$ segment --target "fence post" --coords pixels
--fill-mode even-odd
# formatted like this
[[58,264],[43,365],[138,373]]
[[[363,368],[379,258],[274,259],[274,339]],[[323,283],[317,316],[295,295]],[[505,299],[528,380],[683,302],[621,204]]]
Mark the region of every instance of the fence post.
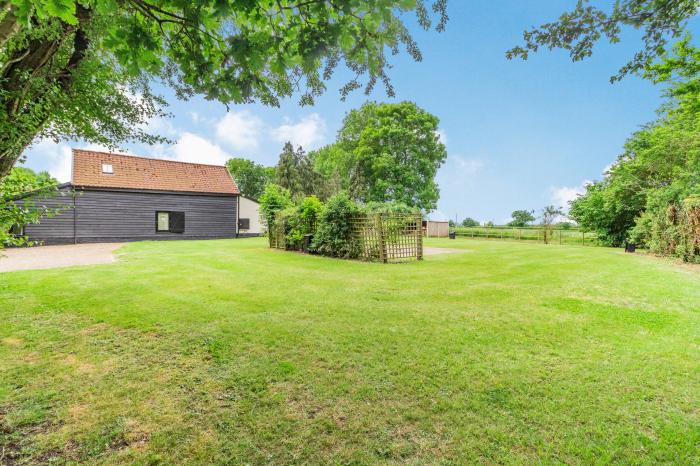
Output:
[[417,260],[422,260],[423,256],[423,244],[421,231],[422,227],[422,214],[416,214],[416,226],[417,224],[416,233],[416,237],[417,245],[416,243],[417,251]]
[[585,246],[585,231],[582,231],[582,246]]
[[387,257],[386,244],[381,215],[376,213],[375,218],[379,235],[379,245],[380,259],[382,263],[387,263]]
[[562,242],[562,230],[559,230],[559,243],[561,246]]

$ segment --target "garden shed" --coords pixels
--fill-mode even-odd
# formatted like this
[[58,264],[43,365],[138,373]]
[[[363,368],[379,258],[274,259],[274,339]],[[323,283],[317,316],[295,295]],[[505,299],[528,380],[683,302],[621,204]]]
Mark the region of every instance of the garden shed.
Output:
[[424,232],[425,236],[430,237],[448,237],[449,233],[449,221],[442,221],[428,220],[424,222]]

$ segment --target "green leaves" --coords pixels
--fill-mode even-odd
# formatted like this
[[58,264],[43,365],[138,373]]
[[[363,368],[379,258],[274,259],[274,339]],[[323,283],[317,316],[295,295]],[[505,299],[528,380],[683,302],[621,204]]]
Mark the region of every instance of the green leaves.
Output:
[[242,195],[254,199],[258,199],[262,194],[267,183],[274,181],[274,170],[243,158],[231,158],[226,163],[226,167],[238,186]]
[[696,15],[700,4],[699,0],[620,0],[615,3],[608,12],[597,7],[589,5],[587,1],[580,1],[572,11],[563,13],[557,21],[544,24],[523,33],[523,45],[516,46],[506,52],[506,58],[511,59],[516,58],[527,59],[530,52],[537,52],[542,46],[549,49],[560,48],[568,51],[573,62],[592,56],[594,46],[600,39],[606,39],[611,43],[620,42],[620,35],[624,26],[642,30],[643,47],[610,79],[615,82],[630,73],[643,73],[644,69],[666,53],[669,39],[681,37],[689,19]]
[[45,8],[46,15],[56,17],[69,24],[76,25],[78,21],[75,15],[76,11],[76,5],[74,0],[45,0],[41,2]]
[[435,208],[440,193],[434,179],[447,154],[444,145],[440,143],[436,135],[439,119],[410,102],[395,104],[379,104],[369,101],[359,109],[351,111],[346,117],[334,148],[324,148],[320,153],[319,163],[325,172],[338,172],[341,178],[349,179],[349,189],[353,197],[364,202],[381,202],[394,201],[429,211]]
[[[160,138],[144,134],[139,125],[163,103],[149,94],[148,82],[161,81],[172,87],[178,97],[186,98],[196,93],[225,104],[259,102],[276,107],[283,98],[298,95],[300,104],[309,105],[327,89],[325,83],[339,64],[346,64],[357,77],[340,89],[341,97],[361,87],[361,79],[366,79],[365,91],[370,92],[377,82],[384,82],[387,94],[393,95],[385,52],[403,42],[413,58],[420,59],[417,48],[399,17],[403,10],[413,8],[422,16],[426,11],[422,1],[390,0],[342,0],[331,2],[287,0],[208,0],[201,2],[178,0],[11,0],[25,28],[16,28],[11,23],[3,30],[0,63],[14,63],[0,71],[0,109],[22,109],[22,115],[0,114],[0,152],[9,162],[0,159],[0,177],[10,168],[26,145],[39,135],[55,137],[80,137],[112,147],[127,140],[156,141]],[[142,106],[130,100],[124,90],[131,85],[149,96],[148,105]],[[445,0],[435,0],[433,10],[443,23],[446,18]]]

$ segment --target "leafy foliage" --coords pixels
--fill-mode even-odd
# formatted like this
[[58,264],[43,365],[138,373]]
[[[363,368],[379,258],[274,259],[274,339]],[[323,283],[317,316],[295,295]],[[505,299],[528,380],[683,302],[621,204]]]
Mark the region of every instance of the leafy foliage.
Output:
[[476,220],[472,218],[468,217],[462,221],[462,226],[465,227],[475,227],[480,226],[480,223]]
[[[18,246],[33,245],[26,236],[21,233],[21,228],[26,225],[36,223],[42,218],[56,215],[60,209],[50,209],[39,203],[41,199],[57,195],[57,181],[46,172],[36,173],[25,167],[14,167],[8,176],[0,181],[0,248],[7,246]],[[18,200],[18,197],[24,195],[24,199]]]
[[330,198],[324,206],[320,214],[316,231],[313,240],[313,249],[318,253],[329,256],[343,258],[356,258],[359,253],[359,245],[353,233],[353,225],[352,220],[354,216],[361,212],[361,208],[345,193],[341,193]]
[[549,49],[560,48],[568,51],[573,62],[592,56],[594,44],[605,37],[611,44],[619,42],[624,27],[629,27],[643,31],[643,48],[611,78],[612,82],[618,80],[630,73],[642,73],[657,59],[661,57],[667,52],[669,39],[680,37],[686,28],[688,20],[697,14],[700,1],[696,0],[622,0],[615,2],[609,12],[595,6],[590,5],[588,0],[579,0],[573,10],[562,14],[557,21],[546,23],[523,33],[524,44],[511,49],[505,54],[509,59],[516,58],[527,59],[532,52],[537,52],[542,46]]
[[541,223],[543,230],[543,240],[545,244],[548,244],[551,239],[552,239],[556,220],[560,217],[564,215],[564,213],[561,207],[556,207],[553,205],[549,205],[542,208]]
[[257,200],[262,194],[267,183],[275,181],[275,171],[274,167],[266,167],[244,158],[233,158],[226,161],[226,166],[229,172],[237,184],[242,195],[249,198]]
[[390,96],[394,93],[386,70],[390,67],[386,52],[398,53],[401,46],[417,62],[423,57],[402,19],[404,12],[415,11],[421,28],[431,29],[433,16],[437,16],[436,30],[443,31],[447,17],[445,0],[434,1],[431,15],[423,1],[383,0],[368,2],[364,0],[320,1],[282,0],[266,1],[209,0],[196,2],[127,0],[118,3],[112,0],[15,0],[3,3],[0,18],[0,177],[5,176],[24,150],[36,137],[79,138],[112,146],[133,138],[149,144],[163,139],[147,134],[143,128],[150,118],[162,116],[163,100],[150,92],[149,83],[155,81],[171,86],[182,99],[197,93],[225,104],[259,102],[277,107],[282,99],[299,93],[301,105],[310,104],[327,89],[325,83],[342,63],[356,76],[339,89],[342,97],[363,86],[367,94],[381,81]]
[[335,145],[331,148],[325,148],[318,153],[317,165],[325,174],[338,174],[344,179],[351,196],[361,202],[396,202],[428,211],[434,210],[440,193],[434,178],[439,168],[446,158],[445,146],[440,142],[437,133],[439,119],[409,101],[396,104],[382,104],[367,102],[361,108],[349,112],[344,121]]
[[534,211],[530,210],[517,210],[512,212],[511,216],[513,220],[507,224],[510,226],[519,227],[524,227],[530,223],[535,221]]
[[404,214],[410,214],[419,212],[419,209],[397,201],[385,202],[379,202],[373,201],[365,204],[362,209],[364,212],[371,213],[381,213]]
[[319,199],[312,195],[303,199],[299,205],[295,205],[288,207],[277,214],[275,218],[275,222],[283,222],[285,229],[286,241],[287,249],[301,250],[303,240],[306,235],[311,235],[315,232],[318,219],[323,208],[323,205]]
[[259,198],[261,222],[269,229],[274,223],[277,213],[293,205],[290,192],[286,189],[278,185],[272,183],[268,183],[265,188],[262,194]]
[[[570,214],[583,228],[595,231],[606,244],[618,246],[629,240],[646,245],[656,253],[681,257],[685,260],[697,260],[692,234],[694,209],[686,206],[700,193],[700,118],[698,103],[700,77],[684,78],[689,65],[682,59],[669,57],[653,69],[653,74],[660,79],[669,79],[671,83],[668,93],[670,101],[662,107],[660,118],[632,135],[625,145],[625,150],[602,180],[588,186],[585,194],[572,203]],[[685,43],[675,49],[688,56],[697,54]]]

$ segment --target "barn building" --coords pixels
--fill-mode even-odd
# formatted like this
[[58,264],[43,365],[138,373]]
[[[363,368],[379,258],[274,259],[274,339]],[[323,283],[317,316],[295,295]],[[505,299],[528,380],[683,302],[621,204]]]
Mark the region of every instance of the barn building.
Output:
[[248,236],[252,235],[251,225],[258,225],[257,209],[251,205],[241,210],[241,197],[238,187],[225,167],[82,150],[73,150],[72,179],[59,187],[59,195],[47,199],[33,200],[47,206],[63,209],[57,216],[42,219],[40,223],[24,226],[24,233],[32,240],[52,244],[135,241],[142,240],[235,238],[241,232]]

